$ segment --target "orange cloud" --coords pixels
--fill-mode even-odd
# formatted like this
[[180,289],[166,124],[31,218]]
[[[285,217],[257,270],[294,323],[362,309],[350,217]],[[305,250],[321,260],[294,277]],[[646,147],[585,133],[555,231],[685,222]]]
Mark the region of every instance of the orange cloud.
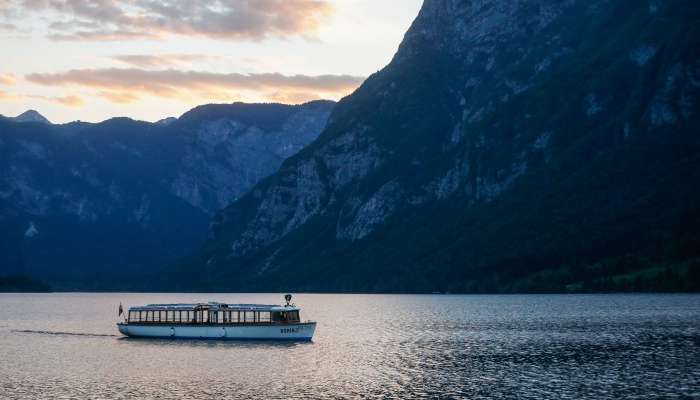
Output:
[[20,100],[23,96],[12,93],[4,92],[5,91],[0,91],[0,101],[13,101]]
[[85,87],[97,90],[101,96],[115,102],[131,102],[144,95],[168,98],[206,98],[207,94],[216,93],[222,98],[226,93],[245,91],[263,93],[272,93],[276,96],[296,96],[297,100],[303,98],[337,98],[347,94],[361,84],[364,78],[350,75],[321,75],[317,76],[299,75],[285,75],[277,73],[243,74],[234,73],[226,74],[196,71],[121,69],[94,69],[72,70],[60,73],[32,74],[24,76],[27,81],[37,84],[49,86],[74,86]]
[[85,102],[81,97],[73,95],[52,97],[53,96],[31,95],[20,95],[15,98],[32,99],[39,100],[58,104],[71,107],[81,107]]
[[317,30],[321,24],[331,13],[330,0],[220,0],[212,2],[181,0],[4,0],[0,4],[0,26],[14,24],[18,19],[23,22],[37,15],[48,18],[32,19],[32,24],[41,19],[54,21],[47,26],[50,38],[58,40],[119,40],[156,39],[171,35],[203,36],[212,38],[261,40],[271,37],[281,38],[299,34],[306,35]]
[[9,85],[13,85],[16,83],[16,79],[14,75],[12,74],[0,74],[0,84]]
[[138,101],[140,98],[137,96],[132,94],[121,92],[117,92],[103,91],[98,93],[98,95],[112,102],[122,104],[130,103]]
[[135,67],[144,68],[156,68],[171,67],[194,62],[212,60],[221,58],[217,56],[198,54],[162,54],[156,55],[133,54],[129,55],[121,55],[113,56],[112,59],[116,60]]
[[29,94],[14,94],[0,91],[0,100],[9,101],[18,101],[37,100],[55,103],[71,107],[79,107],[85,104],[84,100],[81,97],[73,95],[55,97]]
[[81,97],[70,95],[71,96],[67,96],[50,98],[51,101],[64,105],[71,107],[79,107],[83,106],[85,102],[84,101]]
[[301,92],[291,92],[279,91],[266,94],[265,96],[268,100],[281,103],[288,104],[302,104],[310,101],[319,99],[319,95],[315,93]]

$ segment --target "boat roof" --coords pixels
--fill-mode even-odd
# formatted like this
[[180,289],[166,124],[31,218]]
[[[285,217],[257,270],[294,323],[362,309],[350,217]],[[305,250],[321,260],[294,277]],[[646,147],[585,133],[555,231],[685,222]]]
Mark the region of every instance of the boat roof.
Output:
[[278,305],[250,304],[231,304],[212,302],[207,303],[179,304],[151,304],[144,306],[137,306],[128,308],[132,311],[182,311],[198,309],[217,310],[244,311],[298,311],[301,309],[293,305],[288,306]]

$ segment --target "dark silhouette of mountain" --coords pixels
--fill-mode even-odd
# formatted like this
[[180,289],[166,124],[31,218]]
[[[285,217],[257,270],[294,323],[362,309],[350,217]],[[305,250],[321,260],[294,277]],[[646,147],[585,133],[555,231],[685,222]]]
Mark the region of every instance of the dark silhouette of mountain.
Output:
[[23,276],[8,276],[6,277],[0,276],[0,292],[51,292],[51,287],[45,283]]
[[321,136],[215,217],[206,246],[161,276],[166,288],[191,290],[247,290],[505,292],[640,290],[697,290],[700,286],[700,118],[700,3],[692,1],[516,0],[427,0],[391,63],[337,105]]
[[34,110],[29,110],[15,117],[3,117],[9,120],[16,122],[33,122],[37,123],[50,124],[51,122],[46,118],[38,112]]
[[201,106],[168,124],[155,124],[117,117],[100,123],[75,122],[61,125],[22,123],[9,119],[0,120],[0,276],[23,275],[44,279],[57,289],[103,289],[144,287],[145,282],[133,277],[137,273],[158,268],[192,251],[204,240],[211,216],[278,168],[282,161],[316,138],[324,126],[334,102],[317,101],[297,106],[270,104],[238,104]]
[[167,118],[166,118],[156,121],[155,124],[163,126],[167,126],[177,121],[177,118],[173,117],[169,117]]

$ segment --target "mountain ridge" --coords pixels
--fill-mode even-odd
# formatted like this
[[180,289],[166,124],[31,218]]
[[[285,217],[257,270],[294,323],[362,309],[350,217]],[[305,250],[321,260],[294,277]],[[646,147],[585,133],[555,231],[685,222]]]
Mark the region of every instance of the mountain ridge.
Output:
[[[688,1],[672,1],[661,4],[595,1],[490,1],[427,0],[391,62],[335,107],[327,126],[316,141],[283,163],[278,172],[260,182],[245,196],[216,215],[205,247],[178,265],[164,284],[176,289],[432,292],[643,290],[663,290],[663,284],[683,291],[697,286],[698,255],[691,244],[698,243],[697,232],[684,221],[697,219],[697,191],[690,184],[698,172],[697,104],[700,61],[693,49],[698,48],[698,6]],[[183,283],[181,276],[196,276]]]
[[[201,118],[187,126],[176,124],[163,125],[121,117],[112,118],[99,123],[37,124],[0,119],[0,219],[8,248],[0,252],[0,275],[24,275],[46,280],[56,289],[112,289],[118,287],[133,287],[139,283],[121,279],[143,271],[152,270],[186,253],[205,238],[210,216],[221,207],[234,199],[263,177],[273,172],[285,158],[297,151],[320,132],[333,106],[331,101],[298,106],[230,105],[213,119]],[[257,115],[276,119],[281,123],[269,130]]]

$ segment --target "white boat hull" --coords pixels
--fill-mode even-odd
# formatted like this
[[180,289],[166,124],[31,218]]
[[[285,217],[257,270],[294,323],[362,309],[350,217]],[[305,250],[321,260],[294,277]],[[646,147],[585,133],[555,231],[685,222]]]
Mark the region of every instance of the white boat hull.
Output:
[[152,338],[197,339],[242,340],[282,340],[311,341],[316,327],[316,322],[298,323],[266,325],[166,325],[127,324],[123,323],[117,324],[119,331],[123,334],[130,337]]

